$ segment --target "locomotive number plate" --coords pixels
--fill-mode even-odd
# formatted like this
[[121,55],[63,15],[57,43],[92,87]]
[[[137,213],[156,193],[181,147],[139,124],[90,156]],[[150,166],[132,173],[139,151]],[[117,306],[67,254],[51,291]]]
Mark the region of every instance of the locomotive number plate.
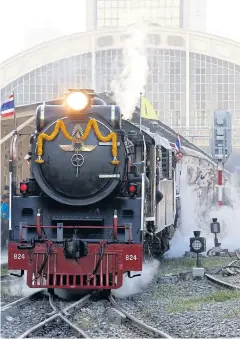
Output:
[[23,259],[21,260],[25,259],[25,254],[15,253],[13,254],[13,258],[14,260],[18,259],[16,260],[20,260]]
[[16,243],[9,242],[8,245],[8,269],[11,270],[26,270],[28,269],[29,251],[23,250],[19,250],[17,247],[18,244]]
[[126,255],[125,260],[137,260],[137,255]]

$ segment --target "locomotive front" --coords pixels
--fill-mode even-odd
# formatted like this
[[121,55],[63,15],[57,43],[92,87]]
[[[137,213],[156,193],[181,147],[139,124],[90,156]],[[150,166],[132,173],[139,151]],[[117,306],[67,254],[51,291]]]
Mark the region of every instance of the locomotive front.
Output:
[[[90,90],[70,90],[62,105],[41,105],[37,108],[36,119],[36,133],[31,137],[29,155],[31,176],[20,184],[20,194],[17,194],[13,176],[11,200],[11,237],[9,243],[9,269],[18,269],[27,271],[27,283],[29,287],[102,289],[119,288],[122,284],[123,272],[138,271],[142,270],[142,247],[139,229],[141,221],[141,197],[129,190],[128,173],[128,156],[124,142],[126,137],[121,127],[121,115],[119,107],[112,105],[107,105]],[[13,150],[16,142],[13,140]],[[125,190],[126,194],[121,194]]]
[[[37,129],[39,133],[33,140],[33,148],[38,150],[32,158],[32,166],[33,174],[39,186],[48,196],[61,203],[69,205],[82,206],[86,206],[100,201],[111,194],[119,183],[123,179],[126,166],[125,161],[125,148],[122,139],[117,136],[115,129],[120,129],[121,125],[121,117],[119,108],[115,106],[110,106],[104,105],[101,99],[96,99],[92,101],[101,105],[90,105],[88,96],[81,92],[73,92],[67,98],[65,106],[40,106],[37,111]],[[76,109],[69,109],[69,104]],[[68,111],[68,115],[66,118],[66,107]]]

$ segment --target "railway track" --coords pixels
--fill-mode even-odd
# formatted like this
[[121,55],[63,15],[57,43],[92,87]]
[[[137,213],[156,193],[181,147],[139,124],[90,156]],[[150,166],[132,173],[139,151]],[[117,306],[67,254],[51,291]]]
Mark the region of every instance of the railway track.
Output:
[[3,313],[9,311],[10,311],[10,309],[14,307],[18,307],[32,300],[34,300],[34,298],[40,297],[42,295],[43,291],[44,290],[40,290],[40,291],[35,292],[31,294],[28,296],[20,298],[12,302],[7,304],[2,307],[1,308],[1,315],[5,314]]
[[[240,255],[238,252],[234,252],[237,258],[231,262],[225,267],[224,267],[218,271],[218,273],[222,272],[222,275],[227,277],[231,279],[231,277],[239,276],[240,272]],[[227,288],[233,290],[239,290],[240,292],[240,280],[239,278],[239,283],[236,284],[228,281],[225,279],[224,281],[224,278],[220,279],[210,274],[205,273],[205,275],[206,279],[217,286]]]
[[[41,301],[48,296],[48,304],[45,306],[45,315],[46,319],[40,322],[35,320],[35,324],[29,329],[23,333],[15,337],[20,338],[26,338],[30,335],[34,335],[38,333],[45,325],[53,321],[58,318],[62,319],[75,333],[79,337],[85,337],[81,330],[77,328],[67,319],[63,316],[59,310],[54,304],[52,300],[52,295],[49,293],[46,294],[46,290],[42,289],[40,291],[34,292],[28,296],[20,298],[1,307],[1,321],[2,325],[10,320],[10,324],[7,323],[8,327],[11,323],[12,319],[19,316],[21,312],[20,307],[26,307],[30,302],[32,307],[33,303],[34,305],[34,301]],[[6,281],[7,275],[2,276],[4,281]],[[49,307],[46,306],[50,306],[53,311],[49,311]],[[2,338],[4,335],[2,332]]]
[[165,333],[159,330],[148,325],[147,324],[131,315],[127,312],[120,306],[117,303],[112,295],[110,295],[109,298],[109,300],[113,307],[115,308],[125,315],[128,323],[131,326],[138,329],[139,332],[140,330],[140,334],[146,334],[150,337],[155,338],[166,338],[171,339],[171,337]]
[[229,283],[221,279],[219,279],[215,277],[214,276],[209,274],[205,274],[205,276],[207,279],[208,280],[212,283],[220,287],[224,287],[232,290],[236,290],[240,291],[240,284],[239,286],[234,284]]
[[[166,338],[171,339],[171,337],[165,333],[148,325],[142,321],[136,318],[131,315],[119,305],[111,294],[110,294],[107,300],[112,308],[117,310],[125,317],[125,321],[120,324],[121,328],[125,328],[126,333],[134,333],[135,338],[140,337],[144,338],[148,337],[153,338]],[[79,306],[83,306],[91,301],[91,294],[89,294],[76,303],[67,307],[63,312],[65,316],[69,316],[74,310],[76,314],[76,310]],[[88,333],[85,333],[87,339],[91,337]],[[111,338],[114,335],[110,335]]]
[[82,305],[90,298],[91,294],[89,294],[70,306],[68,306],[61,310],[53,304],[52,296],[50,294],[49,301],[50,305],[53,310],[52,314],[49,314],[49,317],[43,321],[36,325],[32,327],[16,338],[19,339],[27,338],[31,337],[32,338],[36,336],[40,337],[45,334],[45,331],[49,332],[49,328],[50,329],[50,331],[56,322],[56,325],[62,322],[71,332],[73,332],[75,337],[80,338],[89,338],[86,333],[67,318],[68,314],[69,316],[68,310],[73,309],[78,306]]
[[[50,337],[54,337],[57,328],[58,334],[61,328],[61,330],[66,337],[71,338],[91,338],[96,336],[91,333],[91,325],[96,327],[96,322],[93,318],[89,317],[89,321],[86,332],[84,326],[79,325],[79,321],[76,320],[76,314],[79,318],[80,313],[80,323],[86,312],[91,305],[95,308],[96,302],[92,298],[93,294],[92,293],[85,296],[76,302],[66,306],[61,309],[53,299],[52,295],[48,293],[48,302],[52,312],[46,311],[45,319],[30,327],[25,332],[14,336],[18,339],[40,337],[46,337],[46,333],[48,333],[48,338],[51,332],[54,334]],[[115,326],[115,331],[120,330],[120,332],[125,331],[125,333],[131,333],[135,338],[139,337],[158,338],[166,338],[171,339],[171,337],[165,333],[146,324],[143,321],[139,320],[131,315],[120,306],[118,304],[111,294],[107,298],[101,299],[101,302],[106,303],[104,307],[108,308],[110,307],[119,311],[126,319],[120,324]],[[39,291],[29,296],[17,300],[4,306],[1,310],[1,317],[3,320],[10,314],[14,314],[13,309],[15,309],[15,314],[17,309],[19,313],[19,307],[31,301],[32,302],[43,295],[43,291]],[[113,337],[110,329],[106,333],[106,337]]]

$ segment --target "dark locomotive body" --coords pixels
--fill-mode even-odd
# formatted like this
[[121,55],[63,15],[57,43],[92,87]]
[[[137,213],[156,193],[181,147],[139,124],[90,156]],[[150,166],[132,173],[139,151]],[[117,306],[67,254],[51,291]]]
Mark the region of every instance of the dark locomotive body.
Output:
[[[15,179],[15,160],[17,134],[13,137],[12,152],[12,162],[10,168],[12,174],[11,193],[11,213],[10,224],[11,234],[9,244],[9,269],[27,270],[27,283],[29,287],[110,289],[121,287],[123,273],[133,271],[141,271],[143,250],[141,228],[144,211],[143,205],[142,176],[143,143],[141,135],[134,135],[134,142],[130,141],[128,134],[131,130],[131,123],[125,122],[125,130],[121,128],[121,117],[119,107],[107,105],[97,99],[92,99],[92,106],[82,114],[67,116],[64,106],[39,106],[37,110],[36,125],[36,133],[31,137],[29,151],[30,177],[20,184],[20,193],[17,193]],[[86,130],[90,119],[98,128],[97,132],[92,126],[84,143],[81,138]],[[113,151],[114,137],[110,141],[102,140],[111,133],[117,137],[117,157]],[[60,120],[64,123],[58,133],[56,127]],[[41,155],[39,136],[44,136]],[[77,162],[73,161],[74,156],[78,157]]]

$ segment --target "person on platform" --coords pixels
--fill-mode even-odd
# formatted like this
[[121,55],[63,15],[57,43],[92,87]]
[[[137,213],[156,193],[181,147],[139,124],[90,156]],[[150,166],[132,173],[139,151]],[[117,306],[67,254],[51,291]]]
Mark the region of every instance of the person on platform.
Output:
[[9,219],[9,195],[4,195],[2,196],[1,215],[1,245],[3,248],[6,244],[6,241],[8,237]]

